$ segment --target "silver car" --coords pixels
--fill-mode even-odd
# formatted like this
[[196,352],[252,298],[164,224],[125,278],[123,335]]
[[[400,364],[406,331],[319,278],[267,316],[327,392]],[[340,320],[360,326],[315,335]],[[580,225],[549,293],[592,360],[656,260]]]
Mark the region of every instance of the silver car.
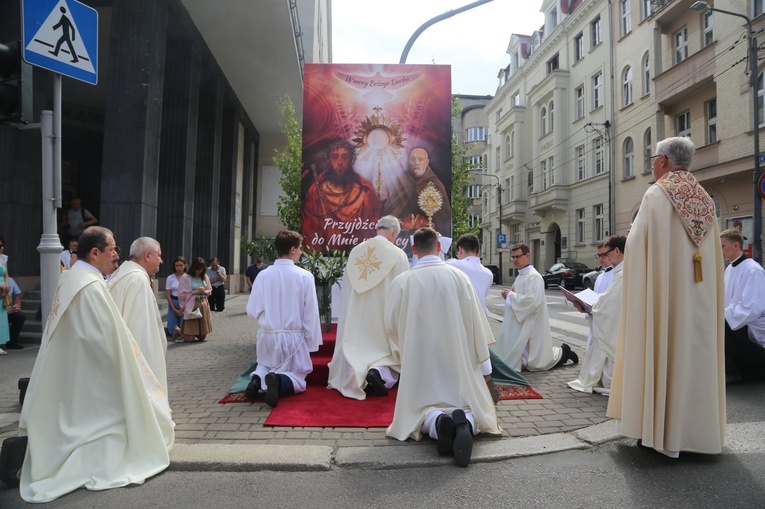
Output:
[[602,273],[603,269],[602,269],[592,271],[587,273],[582,276],[582,284],[583,288],[588,289],[594,289],[594,285],[596,280],[598,276]]

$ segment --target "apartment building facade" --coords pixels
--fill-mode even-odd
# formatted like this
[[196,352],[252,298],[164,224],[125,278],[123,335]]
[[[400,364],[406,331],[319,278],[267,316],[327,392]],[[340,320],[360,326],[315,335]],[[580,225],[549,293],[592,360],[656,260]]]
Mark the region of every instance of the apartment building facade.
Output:
[[[721,228],[739,227],[747,238],[747,248],[752,239],[754,199],[752,178],[754,165],[753,108],[749,76],[752,71],[747,56],[747,25],[742,18],[718,12],[692,10],[693,0],[620,0],[613,3],[614,54],[617,64],[614,69],[618,82],[614,115],[616,158],[616,231],[624,232],[635,217],[645,188],[653,182],[650,158],[658,141],[670,136],[689,136],[697,148],[691,171],[714,199]],[[765,26],[765,0],[709,0],[709,5],[744,15],[752,20],[755,33],[760,33]],[[765,121],[762,115],[763,65],[757,62],[760,129]]]
[[[508,47],[511,63],[499,73],[499,88],[494,98],[485,108],[489,123],[489,138],[484,156],[487,163],[487,172],[496,175],[503,184],[501,219],[498,203],[484,198],[483,228],[496,235],[500,222],[510,244],[523,241],[530,246],[533,264],[542,271],[559,261],[577,261],[593,266],[597,243],[613,232],[612,142],[613,94],[609,3],[605,0],[544,0],[541,10],[545,13],[545,25],[530,35],[512,34]],[[512,264],[507,262],[502,281],[508,283],[515,279]],[[484,245],[487,250],[497,249],[491,245]]]

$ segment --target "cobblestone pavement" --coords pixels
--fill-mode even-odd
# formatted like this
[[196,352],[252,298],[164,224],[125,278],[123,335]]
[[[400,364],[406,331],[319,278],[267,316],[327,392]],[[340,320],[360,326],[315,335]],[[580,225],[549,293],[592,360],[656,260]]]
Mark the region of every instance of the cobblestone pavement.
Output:
[[[216,403],[227,391],[241,372],[248,367],[254,357],[255,323],[244,313],[248,295],[240,294],[228,297],[225,311],[212,314],[213,332],[204,343],[169,343],[167,359],[170,402],[176,427],[176,442],[183,444],[235,444],[244,441],[274,445],[389,446],[403,443],[385,437],[385,428],[291,428],[262,426],[271,410],[264,403],[223,405]],[[505,436],[517,437],[566,432],[603,422],[608,399],[600,394],[589,395],[572,390],[565,384],[578,376],[579,366],[569,365],[544,372],[522,373],[545,399],[500,401],[498,413]],[[19,377],[29,376],[38,349],[35,345],[0,357],[0,415],[20,412],[16,384]],[[560,330],[553,330],[554,345],[566,339]],[[490,318],[495,335],[499,332],[500,322]],[[574,347],[580,358],[584,357],[583,349]]]

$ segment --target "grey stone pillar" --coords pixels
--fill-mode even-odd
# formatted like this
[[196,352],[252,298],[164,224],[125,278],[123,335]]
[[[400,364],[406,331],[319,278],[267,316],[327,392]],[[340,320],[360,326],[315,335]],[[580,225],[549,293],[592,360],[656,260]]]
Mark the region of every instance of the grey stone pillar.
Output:
[[158,174],[168,10],[166,2],[151,0],[113,0],[106,98],[100,224],[114,231],[117,243],[125,247],[136,238],[144,235],[156,237]]
[[197,162],[197,133],[199,106],[201,57],[189,40],[175,39],[167,42],[164,89],[159,174],[159,194],[157,220],[157,238],[161,244],[167,264],[179,254],[187,258],[192,255],[192,244],[194,213],[194,186]]

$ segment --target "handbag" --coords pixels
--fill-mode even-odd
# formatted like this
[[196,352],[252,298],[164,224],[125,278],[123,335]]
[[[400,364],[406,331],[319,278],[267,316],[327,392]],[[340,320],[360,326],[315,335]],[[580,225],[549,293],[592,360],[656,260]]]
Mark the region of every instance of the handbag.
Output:
[[6,308],[11,306],[12,304],[12,299],[10,293],[9,293],[5,295],[3,303]]
[[187,319],[199,319],[203,318],[203,316],[200,309],[198,308],[194,308],[189,314]]

